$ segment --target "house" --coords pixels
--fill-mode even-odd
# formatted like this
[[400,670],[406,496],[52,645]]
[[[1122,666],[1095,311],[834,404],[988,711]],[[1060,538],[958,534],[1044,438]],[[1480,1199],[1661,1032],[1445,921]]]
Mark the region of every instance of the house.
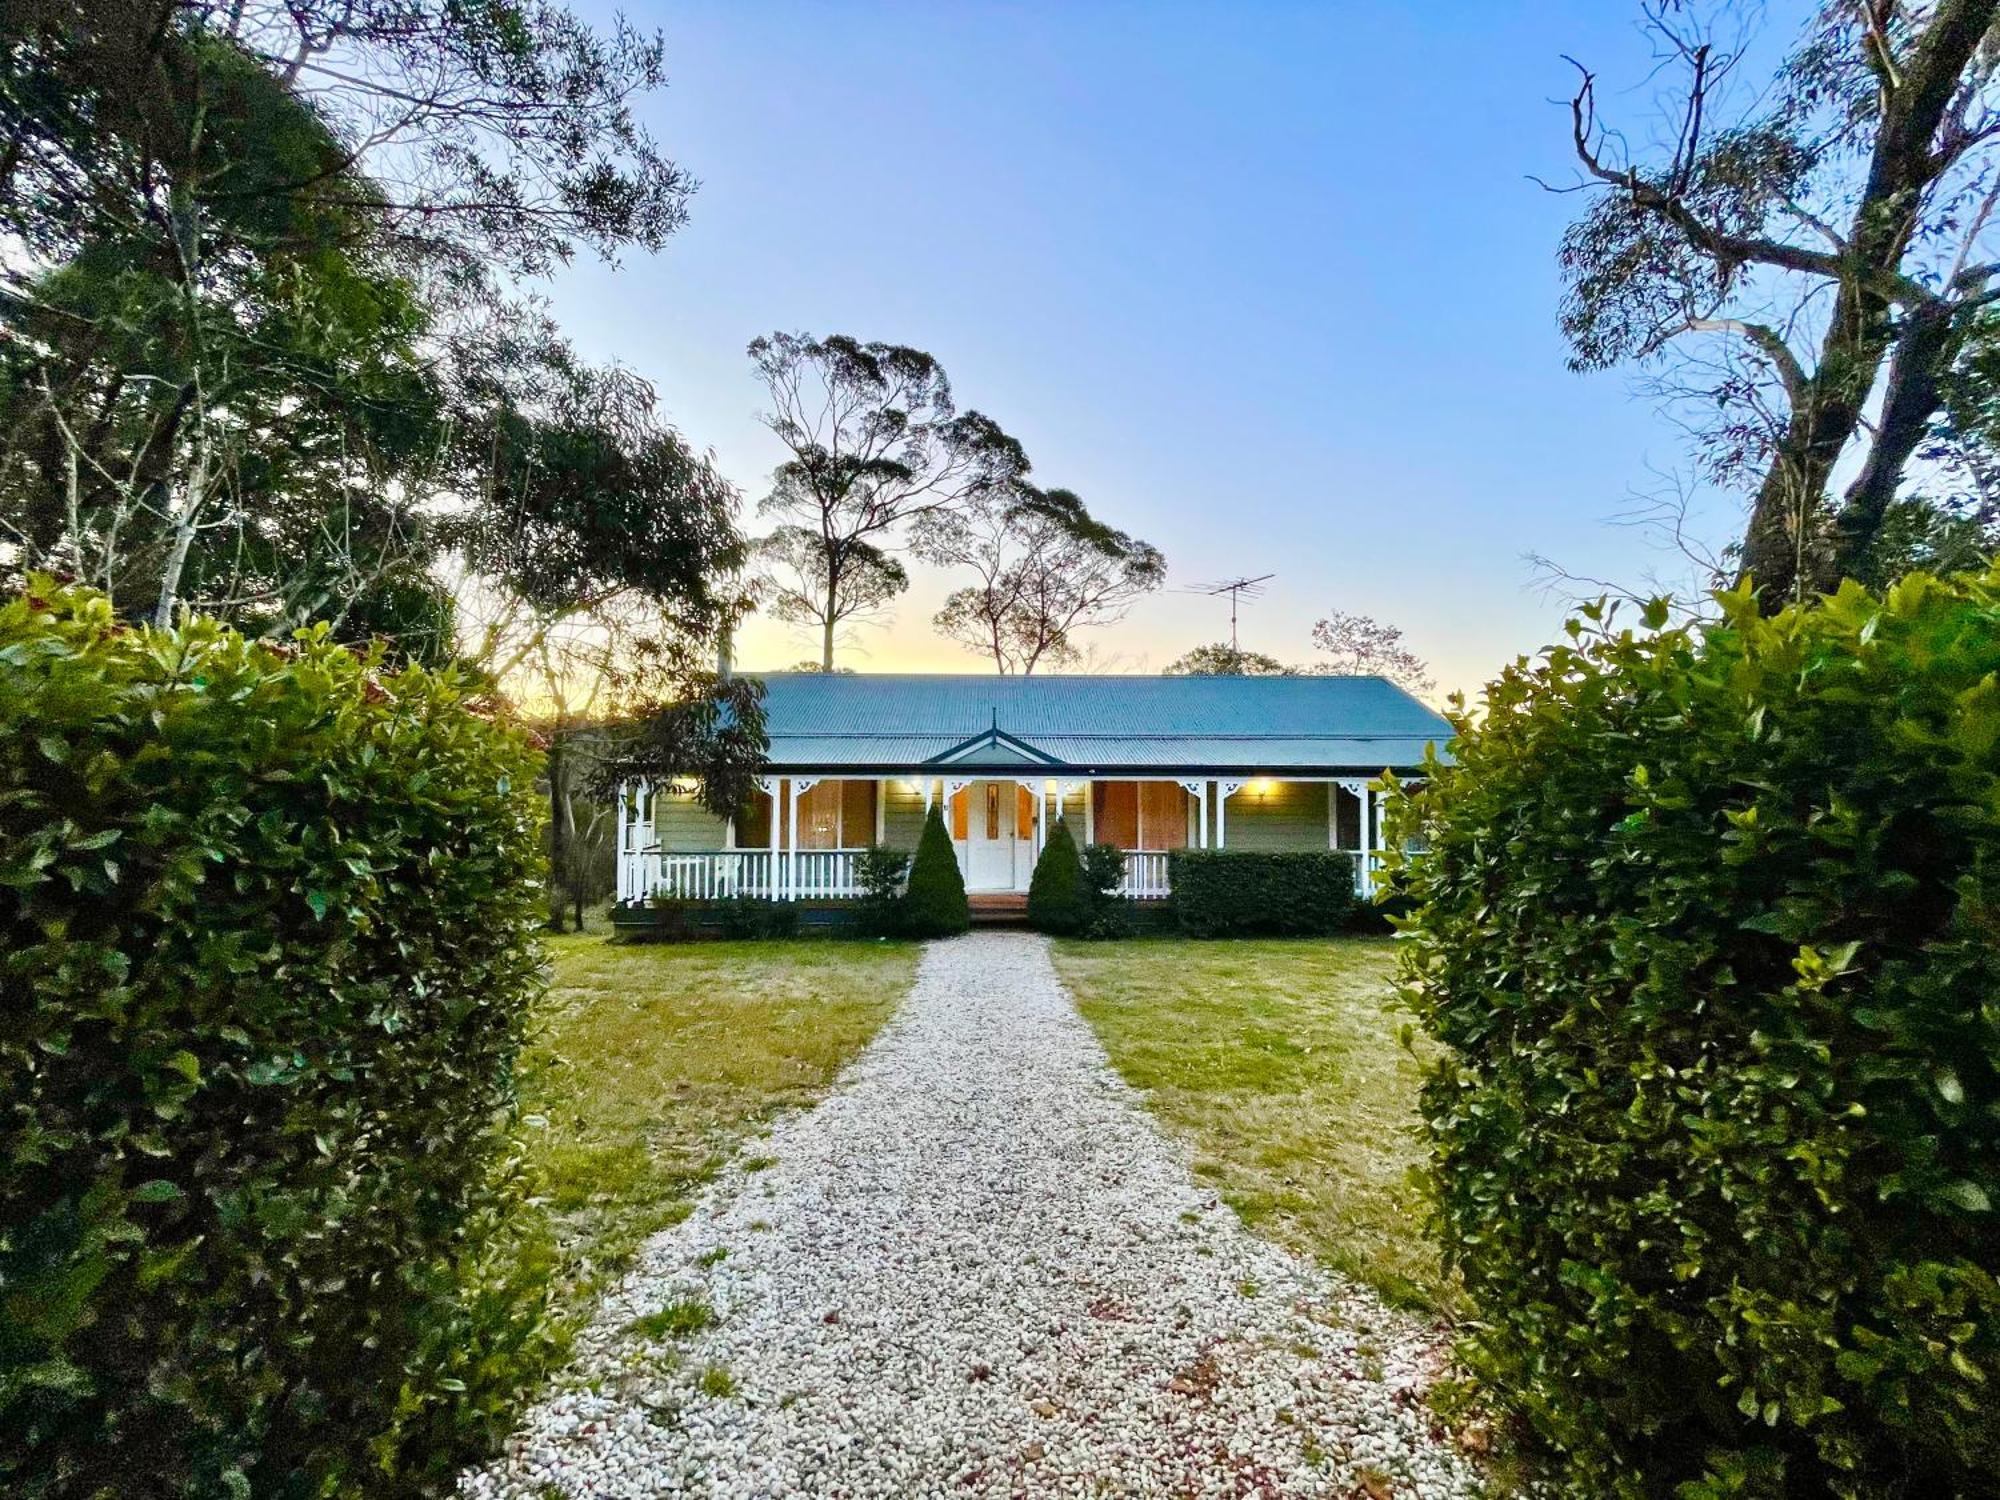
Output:
[[1428,745],[1444,746],[1452,731],[1442,717],[1381,677],[870,675],[782,673],[765,676],[769,764],[758,795],[732,819],[716,818],[683,790],[630,786],[618,809],[618,899],[631,904],[661,892],[693,900],[745,895],[790,900],[853,896],[857,853],[873,842],[914,849],[928,807],[941,798],[969,893],[1024,893],[1047,830],[1061,815],[1080,842],[1110,842],[1127,852],[1125,891],[1140,899],[1166,896],[1168,852],[1183,848],[1353,851],[1358,884],[1366,888],[1381,835],[1374,778],[1417,771]]

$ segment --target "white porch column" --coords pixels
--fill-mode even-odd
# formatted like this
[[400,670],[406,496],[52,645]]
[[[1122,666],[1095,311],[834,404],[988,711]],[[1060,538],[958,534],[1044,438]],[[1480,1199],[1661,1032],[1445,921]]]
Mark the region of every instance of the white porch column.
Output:
[[784,900],[793,901],[797,900],[798,840],[798,803],[800,792],[799,778],[786,778],[789,789],[786,840],[787,844],[785,893]]
[[631,874],[632,861],[628,838],[628,801],[630,793],[630,781],[620,781],[618,788],[616,815],[617,881],[617,900],[622,903],[631,899],[630,888],[634,883]]
[[1356,884],[1357,892],[1365,897],[1373,892],[1372,856],[1375,842],[1373,797],[1369,778],[1342,778],[1335,783],[1355,797],[1358,805],[1358,835]]
[[1216,804],[1216,838],[1214,847],[1221,849],[1226,847],[1226,801],[1247,783],[1243,780],[1218,780],[1216,784],[1217,791]]
[[769,820],[769,851],[770,855],[768,889],[769,899],[776,900],[779,896],[779,888],[781,792],[782,783],[777,777],[764,777],[759,779],[759,786],[771,797],[771,810]]
[[875,786],[875,810],[873,842],[878,845],[884,844],[886,835],[886,788],[888,784],[888,778],[877,778]]
[[1201,780],[1179,782],[1182,788],[1196,798],[1198,806],[1197,831],[1197,849],[1206,849],[1208,845],[1208,798],[1207,794],[1208,782]]
[[934,780],[927,774],[921,778],[921,789],[924,814],[927,819],[933,800]]
[[1086,779],[1083,783],[1085,844],[1096,843],[1094,835],[1094,790],[1096,783],[1095,779]]

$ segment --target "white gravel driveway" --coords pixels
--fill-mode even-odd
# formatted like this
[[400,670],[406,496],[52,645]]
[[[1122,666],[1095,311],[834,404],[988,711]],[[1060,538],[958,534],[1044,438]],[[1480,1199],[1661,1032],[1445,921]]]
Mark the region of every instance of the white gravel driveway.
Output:
[[[504,1461],[462,1482],[471,1497],[618,1496],[1288,1495],[1446,1497],[1479,1492],[1464,1462],[1435,1438],[1418,1392],[1436,1366],[1435,1339],[1421,1323],[1250,1235],[1190,1174],[1187,1152],[1163,1138],[1072,1006],[1038,937],[1000,931],[932,944],[902,1009],[818,1107],[787,1118],[705,1197],[687,1221],[653,1240],[587,1334],[562,1388],[531,1412]],[[691,1300],[712,1307],[715,1323],[692,1336],[647,1338],[633,1321]]]

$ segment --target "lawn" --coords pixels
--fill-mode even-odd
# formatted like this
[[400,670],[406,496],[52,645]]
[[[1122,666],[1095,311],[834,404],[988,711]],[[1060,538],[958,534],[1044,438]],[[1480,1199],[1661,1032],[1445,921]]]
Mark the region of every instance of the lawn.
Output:
[[619,1272],[646,1237],[686,1215],[695,1191],[775,1112],[812,1101],[872,1037],[910,986],[919,950],[914,945],[827,941],[612,946],[601,933],[547,939],[554,974],[540,1036],[523,1061],[523,1109],[531,1119],[529,1165],[556,1227],[560,1311],[566,1320],[579,1316],[606,1278]]
[[1403,1018],[1391,1006],[1392,940],[1356,938],[1339,940],[1064,942],[1056,945],[1056,966],[1124,1079],[1146,1092],[1156,1116],[1194,1146],[1197,1170],[1252,1227],[1408,1305],[1439,1308],[1452,1300],[1434,1254],[1424,1239],[1405,1174],[1420,1157],[1413,1130],[1420,1065],[1397,1040]]

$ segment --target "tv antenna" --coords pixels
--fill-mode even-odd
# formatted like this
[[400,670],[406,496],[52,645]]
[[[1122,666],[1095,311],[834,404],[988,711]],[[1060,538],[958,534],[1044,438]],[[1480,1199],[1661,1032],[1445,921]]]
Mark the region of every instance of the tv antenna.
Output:
[[1276,575],[1266,574],[1253,577],[1238,577],[1209,584],[1191,586],[1185,592],[1214,597],[1228,594],[1230,598],[1231,624],[1230,644],[1232,651],[1238,650],[1238,622],[1239,602],[1243,597],[1258,598],[1265,593],[1264,585]]

